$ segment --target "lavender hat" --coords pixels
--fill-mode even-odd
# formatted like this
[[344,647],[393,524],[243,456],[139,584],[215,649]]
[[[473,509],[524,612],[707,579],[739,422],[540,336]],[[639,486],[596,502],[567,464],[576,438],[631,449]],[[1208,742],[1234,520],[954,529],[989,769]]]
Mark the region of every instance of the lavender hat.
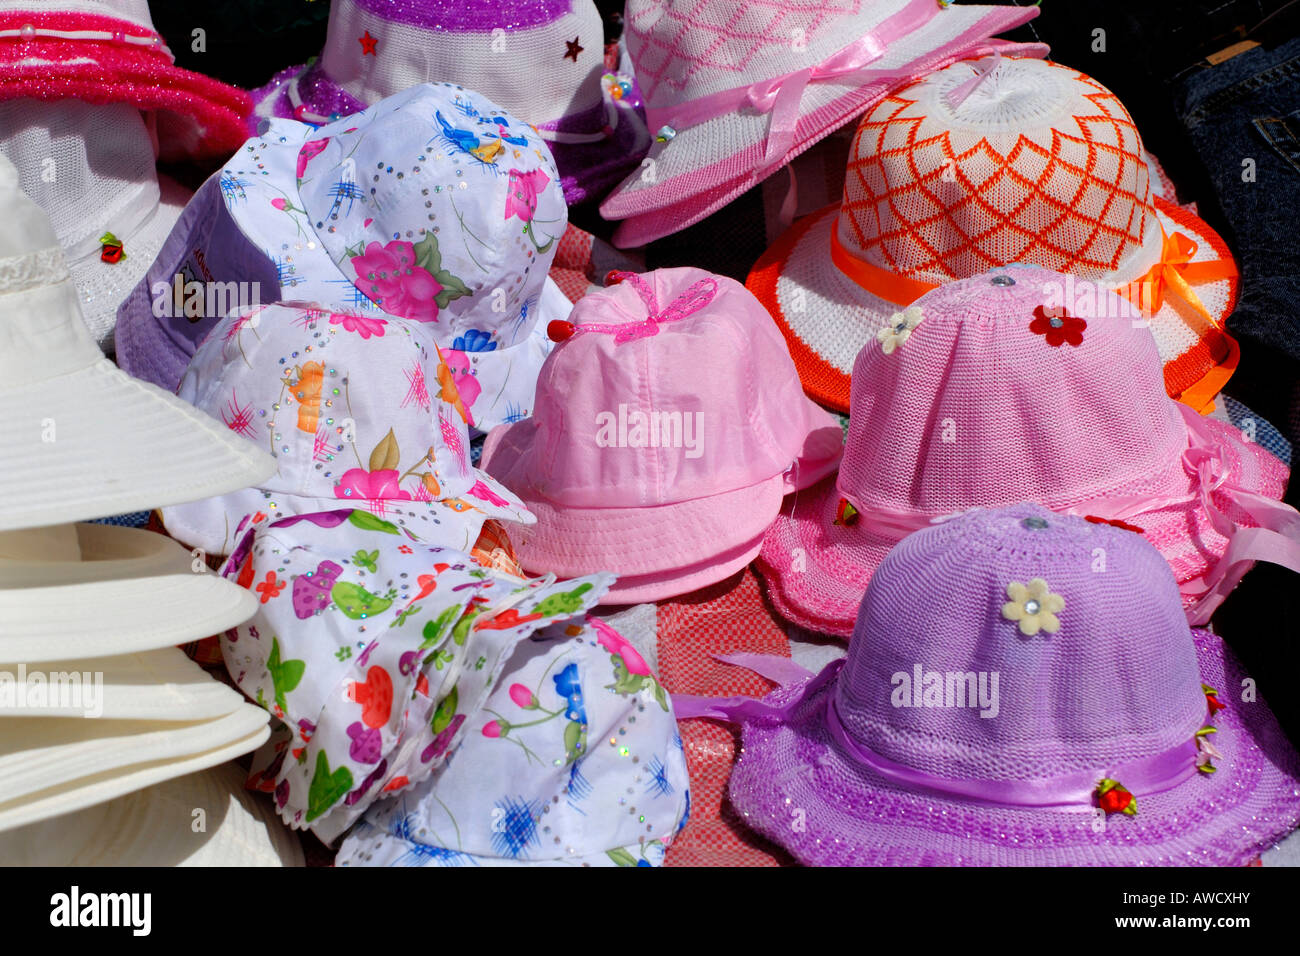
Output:
[[323,55],[307,64],[283,70],[253,94],[257,116],[321,124],[339,119],[422,82],[452,81],[479,91],[537,128],[554,153],[567,203],[599,199],[638,165],[651,145],[639,93],[629,73],[606,73],[603,64],[603,24],[593,0],[494,0],[490,3],[467,3],[462,0],[333,0]]
[[1028,505],[967,513],[905,538],[880,565],[863,600],[847,659],[795,678],[790,662],[747,656],[741,661],[786,684],[760,702],[673,699],[679,716],[726,716],[743,724],[743,753],[732,773],[729,797],[750,826],[784,846],[804,863],[820,865],[1242,865],[1300,821],[1300,763],[1264,702],[1243,691],[1243,672],[1217,636],[1187,626],[1174,577],[1160,554],[1138,534]]

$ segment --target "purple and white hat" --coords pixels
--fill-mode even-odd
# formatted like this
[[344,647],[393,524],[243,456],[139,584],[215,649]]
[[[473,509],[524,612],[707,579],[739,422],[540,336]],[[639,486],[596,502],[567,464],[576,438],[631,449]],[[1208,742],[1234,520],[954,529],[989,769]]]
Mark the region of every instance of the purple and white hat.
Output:
[[287,118],[315,124],[329,123],[422,82],[454,81],[482,93],[537,128],[554,152],[566,200],[572,204],[599,198],[638,164],[651,144],[639,98],[631,76],[606,73],[603,66],[603,25],[594,0],[494,0],[490,3],[466,3],[459,0],[413,0],[399,4],[383,0],[333,0],[326,43],[321,56],[306,65],[284,69],[254,95],[257,116]]
[[446,359],[479,386],[462,389],[473,427],[483,429],[529,415],[538,370],[551,345],[544,333],[549,320],[566,318],[570,303],[546,276],[568,219],[550,150],[531,127],[473,91],[449,84],[423,84],[320,130],[293,121],[273,121],[264,135],[252,139],[197,192],[148,273],[118,311],[118,361],[129,373],[174,390],[198,344],[233,305],[250,306],[284,300],[315,303],[330,311],[406,319],[426,324]]
[[1264,701],[1242,691],[1244,673],[1218,637],[1187,625],[1175,578],[1159,552],[1136,533],[1026,504],[1003,509],[972,511],[906,537],[880,565],[864,597],[847,658],[833,662],[815,677],[787,660],[744,654],[732,658],[785,685],[761,701],[673,697],[678,716],[721,716],[743,724],[743,752],[730,778],[730,800],[749,825],[785,847],[803,863],[819,865],[1243,865],[1300,822],[1300,762]]

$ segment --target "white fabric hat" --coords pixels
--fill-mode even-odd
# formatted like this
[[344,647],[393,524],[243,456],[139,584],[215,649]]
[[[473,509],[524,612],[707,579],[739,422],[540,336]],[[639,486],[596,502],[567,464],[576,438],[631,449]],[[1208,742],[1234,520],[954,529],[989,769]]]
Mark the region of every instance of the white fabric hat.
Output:
[[85,810],[17,829],[0,836],[0,866],[185,866],[304,867],[303,851],[295,835],[275,819],[269,800],[252,795],[243,789],[244,775],[236,764],[228,764],[161,783]]
[[239,709],[243,698],[226,684],[220,683],[177,648],[164,648],[143,653],[69,661],[0,665],[0,718],[33,717],[187,722],[221,718]]
[[12,718],[0,722],[0,832],[98,804],[162,781],[220,764],[257,748],[269,737],[266,712],[250,704],[239,704],[237,710],[215,720],[159,723],[133,720]]
[[93,524],[81,524],[0,533],[0,663],[45,662],[139,652],[190,642],[225,630],[251,618],[257,607],[257,596],[209,572],[205,564],[167,537],[146,530]]
[[17,172],[8,159],[0,161],[0,304],[0,516],[0,531],[49,525],[199,499],[258,483],[275,471],[275,461],[205,415],[159,389],[131,379],[103,357],[83,323],[77,294],[48,216],[20,190]]
[[[77,289],[86,325],[101,348],[111,355],[118,307],[148,270],[192,194],[170,178],[157,176],[155,165],[156,137],[137,108],[128,103],[92,104],[70,99],[50,102],[22,99],[0,103],[0,152],[18,168],[21,189],[49,215]],[[102,256],[102,237],[110,233],[121,241],[124,257],[111,263]]]

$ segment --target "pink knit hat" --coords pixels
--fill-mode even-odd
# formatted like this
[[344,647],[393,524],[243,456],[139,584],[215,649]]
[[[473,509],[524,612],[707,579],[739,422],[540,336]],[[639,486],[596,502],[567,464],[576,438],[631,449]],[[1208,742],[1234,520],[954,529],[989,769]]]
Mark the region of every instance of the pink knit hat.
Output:
[[205,76],[175,66],[173,56],[154,26],[145,0],[0,0],[0,99],[33,98],[47,100],[74,98],[92,103],[129,103],[144,111],[157,111],[162,160],[230,155],[247,139],[246,121],[254,106],[247,93]]
[[492,429],[483,448],[482,468],[520,497],[537,517],[537,526],[521,531],[515,542],[521,565],[530,572],[577,576],[589,569],[614,571],[620,578],[603,603],[616,604],[660,600],[718,581],[752,561],[786,491],[808,486],[832,471],[839,459],[843,433],[833,417],[804,397],[780,332],[760,304],[736,281],[692,268],[676,268],[644,274],[615,274],[619,284],[588,294],[573,308],[572,323],[552,322],[551,335],[561,341],[542,366],[533,418]]
[[1157,348],[1149,329],[1122,316],[1125,300],[1103,288],[1034,266],[1016,265],[942,286],[916,301],[862,349],[854,366],[849,434],[839,477],[800,497],[771,527],[758,562],[775,606],[787,619],[812,630],[848,637],[868,581],[887,552],[905,535],[960,510],[1026,501],[1138,530],[1162,553],[1174,569],[1192,623],[1203,623],[1255,559],[1274,560],[1300,571],[1300,514],[1279,502],[1289,471],[1279,460],[1226,424],[1202,418],[1164,393]]
[[1041,44],[1010,44],[988,38],[1024,23],[1039,13],[1035,6],[946,4],[930,0],[743,0],[628,0],[624,38],[646,101],[647,122],[656,139],[648,158],[600,205],[604,218],[627,220],[613,237],[619,247],[638,246],[683,229],[719,209],[862,112],[892,89],[961,58],[995,51],[1042,56],[1048,48]]
[[909,536],[883,561],[864,598],[846,660],[832,662],[816,678],[784,659],[741,654],[738,661],[787,685],[761,701],[673,698],[678,716],[724,716],[743,723],[743,750],[728,787],[733,804],[747,823],[810,865],[1064,866],[1069,865],[1242,865],[1300,822],[1300,763],[1264,702],[1242,692],[1243,670],[1218,637],[1190,629],[1180,609],[1179,589],[1158,552],[1136,534],[1028,505],[976,511]]

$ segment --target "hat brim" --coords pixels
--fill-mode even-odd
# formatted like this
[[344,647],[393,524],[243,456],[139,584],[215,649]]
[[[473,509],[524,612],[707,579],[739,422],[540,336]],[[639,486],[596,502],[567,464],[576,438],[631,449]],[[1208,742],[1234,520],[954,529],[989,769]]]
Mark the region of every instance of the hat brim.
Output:
[[[872,528],[869,511],[853,527],[834,523],[841,495],[831,477],[784,509],[766,535],[756,566],[768,586],[770,601],[783,618],[808,630],[847,638],[852,635],[858,609],[872,575],[903,535]],[[1143,534],[1168,561],[1179,583],[1194,581],[1208,572],[1227,550],[1228,540],[1218,533],[1197,499],[1130,516],[1125,522],[1141,528]],[[1279,501],[1287,486],[1288,468],[1259,443],[1241,441],[1240,432],[1229,424],[1207,419],[1204,426],[1215,434],[1231,485]],[[1212,494],[1213,504],[1231,519],[1248,526],[1253,524],[1221,490]],[[997,507],[1017,501],[972,502],[972,506]],[[1088,515],[1086,501],[1070,510]]]
[[190,548],[200,548],[212,555],[228,555],[239,543],[248,527],[243,525],[245,517],[254,516],[253,524],[286,517],[357,507],[410,529],[419,539],[469,553],[478,537],[484,521],[491,519],[521,525],[533,522],[529,509],[514,493],[478,468],[473,472],[487,494],[497,497],[501,503],[479,496],[442,500],[325,498],[278,493],[254,486],[226,495],[160,509],[160,516],[168,533]]
[[74,563],[31,563],[19,568],[0,566],[0,618],[6,625],[0,633],[0,664],[60,661],[141,652],[185,643],[219,633],[252,617],[257,607],[256,596],[211,573],[194,573],[192,556],[167,537],[140,529],[93,524],[77,525],[82,561]]
[[[0,387],[0,445],[8,454],[0,476],[0,531],[60,524],[135,511],[223,494],[263,481],[275,472],[275,460],[210,417],[155,386],[132,378],[104,359],[79,370],[15,387]],[[45,428],[50,438],[37,441]]]
[[83,318],[92,335],[107,354],[113,353],[118,308],[148,271],[158,256],[164,244],[192,195],[189,190],[165,175],[159,175],[158,180],[160,195],[157,208],[142,226],[130,234],[118,234],[126,256],[113,265],[96,256],[69,263],[69,270],[80,295]]
[[[836,203],[804,218],[785,233],[756,263],[745,284],[770,312],[785,336],[806,393],[838,411],[850,410],[850,375],[857,354],[904,307],[868,292],[834,266],[829,248],[840,207]],[[1203,412],[1236,368],[1238,346],[1222,329],[1236,302],[1237,278],[1196,284],[1195,288],[1214,321],[1211,325],[1171,293],[1148,322],[1162,359],[1167,394]],[[1204,221],[1156,196],[1152,203],[1165,233],[1184,232],[1198,245],[1192,262],[1232,258],[1222,239]]]
[[58,662],[47,668],[43,662],[26,668],[28,673],[78,675],[93,675],[95,702],[88,707],[85,699],[75,702],[59,693],[47,699],[29,699],[32,695],[15,696],[12,707],[0,700],[0,718],[18,717],[125,720],[160,722],[179,722],[215,719],[237,711],[243,698],[228,686],[216,680],[178,649],[169,647],[141,653]]
[[[642,167],[627,177],[600,206],[601,215],[610,220],[631,220],[617,231],[613,240],[619,248],[640,245],[694,224],[753,186],[836,129],[858,116],[892,89],[963,58],[1019,46],[989,40],[991,36],[1023,24],[1037,15],[1037,9],[1011,6],[952,5],[901,40],[891,43],[873,68],[888,75],[866,82],[850,77],[829,79],[808,84],[800,101],[794,143],[783,159],[761,174],[769,117],[756,111],[731,112],[676,132],[669,142],[654,142]],[[854,25],[844,24],[846,38],[851,39]],[[864,20],[859,33],[866,33],[873,24]]]
[[258,748],[269,736],[268,713],[250,704],[239,704],[239,710],[213,721],[161,724],[144,721],[91,720],[72,718],[58,720],[18,719],[5,722],[10,737],[0,742],[0,794],[0,832],[94,805],[159,782],[220,764]]
[[[1264,702],[1231,703],[1215,715],[1216,773],[1199,774],[1165,793],[1142,795],[1138,816],[1113,815],[1099,828],[1093,807],[1064,810],[983,807],[942,794],[910,790],[845,757],[822,722],[826,696],[836,692],[832,681],[799,705],[788,722],[747,721],[742,732],[743,747],[729,784],[730,800],[751,827],[786,848],[803,864],[824,866],[935,865],[992,866],[1243,865],[1300,822],[1300,762]],[[1217,688],[1240,687],[1244,674],[1221,640],[1206,631],[1192,631],[1204,683]],[[770,694],[769,703],[784,704],[798,695],[806,681]],[[791,807],[802,809],[803,828],[791,828]]]
[[[300,867],[305,865],[302,848],[294,834],[275,819],[265,798],[258,799],[243,788],[244,774],[235,764],[226,764],[138,790],[92,808],[10,831],[0,837],[0,857],[6,866],[69,866],[158,867],[191,866]],[[205,826],[196,832],[192,826],[158,826],[158,820],[189,820],[196,809],[203,810]]]
[[720,580],[747,564],[758,551],[763,534],[779,510],[786,482],[780,474],[746,487],[700,498],[646,507],[577,507],[560,504],[537,492],[527,471],[534,457],[526,450],[537,437],[531,421],[493,430],[484,443],[481,467],[517,493],[537,518],[537,525],[520,533],[514,542],[520,565],[531,573],[553,573],[566,578],[608,569],[620,579],[600,603],[625,604],[667,598]]

